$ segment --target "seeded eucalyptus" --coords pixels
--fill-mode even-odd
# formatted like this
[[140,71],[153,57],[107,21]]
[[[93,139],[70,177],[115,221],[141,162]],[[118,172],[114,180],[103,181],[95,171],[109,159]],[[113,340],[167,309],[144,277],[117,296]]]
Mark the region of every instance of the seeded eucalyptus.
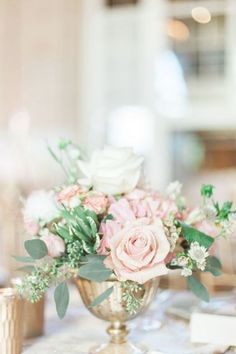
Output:
[[137,313],[143,301],[142,296],[143,289],[143,285],[138,284],[134,282],[129,281],[125,281],[121,283],[121,287],[123,288],[123,294],[122,298],[124,302],[124,305],[126,310],[129,314],[133,315]]

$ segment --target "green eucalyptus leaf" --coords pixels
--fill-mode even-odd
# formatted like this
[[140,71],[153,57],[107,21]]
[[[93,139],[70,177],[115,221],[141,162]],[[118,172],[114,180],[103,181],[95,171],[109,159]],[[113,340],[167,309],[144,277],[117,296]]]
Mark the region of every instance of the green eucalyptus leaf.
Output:
[[32,263],[36,261],[31,257],[23,256],[22,256],[13,256],[13,257],[17,262],[28,263]]
[[209,256],[207,259],[207,262],[205,270],[206,272],[210,272],[211,273],[215,276],[220,276],[222,273],[221,269],[222,267],[221,263],[218,258],[217,258],[213,256]]
[[207,290],[205,286],[194,277],[193,276],[189,276],[187,279],[187,283],[189,288],[197,297],[206,302],[209,302],[209,295]]
[[62,282],[64,283],[60,283],[55,289],[54,294],[54,298],[56,306],[56,310],[59,317],[61,320],[65,315],[68,307],[69,301],[69,292],[68,287],[66,282]]
[[30,272],[31,272],[35,271],[35,267],[32,265],[27,265],[17,268],[17,271]]
[[81,257],[81,261],[87,263],[102,263],[102,265],[106,257],[105,255],[91,254]]
[[34,240],[29,240],[25,241],[24,245],[26,250],[30,256],[34,259],[40,259],[44,257],[48,254],[47,246],[46,245],[42,240],[38,239],[32,239]]
[[112,272],[110,269],[106,268],[104,264],[103,263],[95,262],[90,262],[90,263],[83,265],[80,267],[78,273],[80,277],[90,280],[98,282],[102,282],[108,279],[112,273]]
[[198,230],[194,228],[184,224],[182,224],[182,230],[184,238],[188,243],[198,242],[201,246],[203,246],[207,249],[209,249],[213,243],[215,239]]
[[113,290],[114,287],[112,286],[107,289],[101,294],[94,299],[91,303],[89,307],[94,307],[100,304],[112,294]]

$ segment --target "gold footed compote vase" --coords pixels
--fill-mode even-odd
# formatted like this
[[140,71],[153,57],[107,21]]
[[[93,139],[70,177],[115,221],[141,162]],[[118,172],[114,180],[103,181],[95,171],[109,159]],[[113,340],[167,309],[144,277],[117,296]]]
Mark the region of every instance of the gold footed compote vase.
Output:
[[[118,281],[115,277],[111,277],[107,281],[101,282],[97,282],[84,279],[78,277],[75,281],[83,302],[92,314],[101,319],[111,323],[106,332],[110,335],[110,342],[91,349],[89,353],[92,354],[144,354],[148,352],[148,348],[141,345],[134,344],[127,340],[127,336],[129,332],[126,326],[126,322],[133,319],[143,313],[147,309],[154,297],[158,288],[159,283],[159,279],[157,278],[150,280],[144,284],[142,289],[136,294],[136,298],[141,298],[141,303],[139,309],[135,314],[129,314],[125,308],[125,304],[123,299],[124,289],[121,282]],[[94,307],[90,307],[90,305],[94,299],[112,286],[113,286],[113,291],[111,295],[100,304]]]

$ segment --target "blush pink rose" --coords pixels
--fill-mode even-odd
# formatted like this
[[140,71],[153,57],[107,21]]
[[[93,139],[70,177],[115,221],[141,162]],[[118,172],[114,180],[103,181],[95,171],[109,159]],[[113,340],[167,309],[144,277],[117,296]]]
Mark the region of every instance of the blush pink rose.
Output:
[[110,249],[110,241],[113,236],[119,231],[121,230],[121,225],[116,222],[117,221],[111,220],[107,220],[104,224],[104,222],[101,223],[99,232],[102,236],[99,247],[97,250],[98,253],[101,254],[105,255],[108,254],[108,249]]
[[46,245],[48,250],[48,254],[49,256],[54,258],[56,257],[60,257],[65,251],[65,244],[62,238],[56,235],[49,233],[48,234],[43,236],[41,239]]
[[127,222],[133,221],[136,219],[135,216],[135,215],[131,208],[129,202],[124,198],[122,198],[117,201],[111,204],[110,208],[109,206],[108,214],[112,214],[112,215],[117,222],[123,225]]
[[149,220],[145,218],[130,224],[128,224],[115,235],[110,241],[110,246],[111,250],[110,254],[104,261],[107,267],[112,269],[120,280],[131,280],[142,284],[153,278],[169,273],[164,261],[170,250],[170,245],[167,239],[161,219],[156,219],[155,222],[150,224]]
[[79,198],[84,192],[84,191],[80,186],[76,185],[71,185],[73,186],[69,186],[61,190],[57,195],[57,200],[58,202],[63,204],[67,207],[73,208],[74,207],[80,204],[80,198]]
[[100,214],[104,212],[106,209],[108,204],[108,200],[106,196],[102,193],[101,192],[97,192],[88,196],[84,199],[83,204],[86,208],[91,210],[95,212],[96,214]]

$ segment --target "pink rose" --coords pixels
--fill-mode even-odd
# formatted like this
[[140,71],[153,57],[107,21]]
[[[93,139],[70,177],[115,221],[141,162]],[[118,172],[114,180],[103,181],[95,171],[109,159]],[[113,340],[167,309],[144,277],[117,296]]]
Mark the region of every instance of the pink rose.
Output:
[[109,214],[112,214],[116,221],[123,225],[124,224],[127,222],[136,220],[135,219],[135,217],[134,213],[131,208],[129,202],[124,198],[122,198],[112,204],[111,205],[108,211]]
[[57,200],[58,202],[63,204],[67,207],[73,208],[74,207],[78,206],[80,203],[80,198],[79,198],[84,192],[84,191],[80,186],[76,185],[71,185],[73,186],[69,186],[61,190],[57,195]]
[[24,218],[24,225],[27,233],[31,236],[36,236],[38,233],[40,229],[39,225],[38,224],[38,223],[33,220],[27,219],[29,218]]
[[83,202],[83,205],[87,208],[93,211],[97,214],[99,214],[103,213],[106,209],[107,208],[108,200],[106,196],[102,193],[100,192],[96,192],[86,197]]
[[99,233],[102,234],[102,238],[100,242],[99,248],[97,250],[98,253],[103,255],[108,254],[108,251],[106,250],[110,249],[110,241],[113,236],[119,231],[121,230],[121,225],[116,222],[113,220],[107,220],[104,224],[104,222],[101,223]]
[[49,256],[54,258],[56,257],[60,257],[65,251],[65,244],[62,238],[56,235],[49,233],[45,235],[40,239],[46,244],[48,250],[48,254]]
[[170,250],[170,245],[167,239],[161,219],[156,219],[154,223],[150,224],[148,219],[145,218],[135,222],[132,224],[128,224],[113,237],[110,241],[111,253],[105,260],[106,266],[114,271],[118,278],[122,280],[131,280],[142,284],[151,279],[168,273],[168,270],[165,264],[165,260]]

